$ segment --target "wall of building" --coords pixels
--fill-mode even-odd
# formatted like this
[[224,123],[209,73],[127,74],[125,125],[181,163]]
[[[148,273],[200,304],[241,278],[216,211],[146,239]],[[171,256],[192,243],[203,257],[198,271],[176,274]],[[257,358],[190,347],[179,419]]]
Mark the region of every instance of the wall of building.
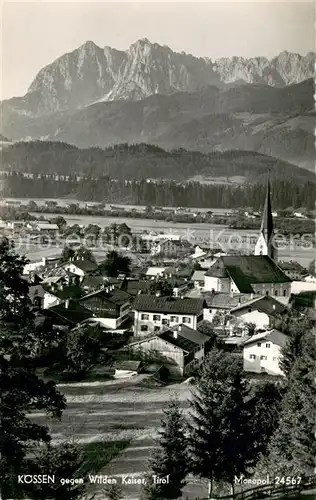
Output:
[[179,348],[165,341],[158,337],[154,337],[133,346],[133,350],[141,350],[145,352],[151,352],[155,355],[160,356],[162,360],[168,362],[174,367],[173,370],[168,369],[174,373],[172,374],[183,374],[184,362],[184,356],[183,351]]
[[[246,371],[258,373],[263,372],[273,375],[283,375],[283,373],[279,367],[279,362],[281,355],[281,347],[270,342],[265,340],[261,340],[261,346],[257,346],[258,342],[245,345],[243,352],[243,358],[244,370]],[[250,355],[255,355],[257,359],[250,359]],[[266,356],[268,359],[260,359],[261,356]],[[266,344],[270,344],[270,348],[266,348]]]
[[70,272],[79,276],[82,277],[85,275],[84,271],[83,271],[76,266],[75,264],[71,263],[67,264],[64,267],[65,270],[70,271]]
[[[143,335],[145,336],[155,331],[155,327],[159,327],[160,329],[164,326],[170,327],[174,326],[178,324],[184,323],[191,328],[196,329],[197,325],[197,316],[193,315],[185,314],[187,315],[177,314],[179,315],[173,314],[149,313],[134,310],[134,335],[140,336]],[[147,330],[142,331],[141,326],[147,326]],[[148,315],[148,319],[142,318],[142,315]],[[154,320],[154,316],[159,316],[159,319]],[[185,322],[185,318],[189,318],[189,322]]]
[[207,276],[205,276],[204,279],[204,287],[205,291],[210,291],[214,290],[218,292],[229,293],[231,288],[230,283],[230,278],[219,278]]
[[255,323],[257,329],[264,329],[268,328],[270,324],[270,320],[268,315],[265,313],[260,312],[256,310],[251,310],[253,311],[249,312],[247,310],[244,310],[240,311],[236,311],[231,314],[236,317],[238,321],[240,321],[244,323]]
[[44,295],[43,306],[44,309],[47,309],[54,306],[59,304],[62,302],[61,299],[57,298],[56,296],[45,291]]
[[253,289],[256,294],[265,295],[267,294],[272,296],[276,298],[281,297],[289,297],[291,292],[291,282],[287,283],[266,283],[252,284]]

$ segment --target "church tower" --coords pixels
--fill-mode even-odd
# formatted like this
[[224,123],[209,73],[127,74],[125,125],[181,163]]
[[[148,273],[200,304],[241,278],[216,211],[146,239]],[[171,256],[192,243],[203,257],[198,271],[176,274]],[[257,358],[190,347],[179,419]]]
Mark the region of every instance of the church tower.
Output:
[[260,232],[255,248],[255,255],[267,255],[272,259],[276,261],[277,259],[277,251],[273,244],[273,238],[274,234],[273,225],[273,221],[271,204],[270,189],[270,181],[268,176],[266,195],[261,225]]

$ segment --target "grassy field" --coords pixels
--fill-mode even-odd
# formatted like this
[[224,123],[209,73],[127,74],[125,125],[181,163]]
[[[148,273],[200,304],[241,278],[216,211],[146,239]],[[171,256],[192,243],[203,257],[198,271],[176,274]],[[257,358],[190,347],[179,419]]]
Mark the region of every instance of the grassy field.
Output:
[[[189,386],[185,384],[176,384],[164,387],[145,388],[140,385],[146,376],[140,375],[128,380],[118,380],[99,382],[61,384],[57,387],[66,396],[68,405],[61,421],[47,421],[45,414],[37,412],[32,413],[31,418],[38,423],[48,424],[55,444],[65,440],[70,440],[85,446],[85,450],[88,454],[86,472],[97,470],[98,475],[107,475],[116,477],[120,483],[120,476],[126,474],[133,474],[137,476],[147,472],[150,454],[156,444],[156,440],[163,411],[172,397],[176,395],[184,412],[188,411]],[[185,489],[183,498],[194,499],[199,496],[205,497],[207,489],[199,480],[193,478]],[[128,485],[123,487],[124,499],[135,500],[140,498],[140,485]],[[98,498],[105,500],[104,494],[102,485],[89,485],[88,490],[96,493]]]

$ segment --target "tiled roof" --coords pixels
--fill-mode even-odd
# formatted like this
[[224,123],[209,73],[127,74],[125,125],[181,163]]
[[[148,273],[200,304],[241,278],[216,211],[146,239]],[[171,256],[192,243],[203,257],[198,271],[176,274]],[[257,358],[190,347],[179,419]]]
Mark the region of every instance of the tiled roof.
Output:
[[172,333],[173,332],[167,331],[158,335],[160,338],[183,350],[188,353],[192,352],[197,347],[195,342],[193,342],[186,338],[179,335],[175,338]]
[[274,261],[267,256],[227,256],[219,258],[222,260],[224,266],[230,273],[234,269],[238,269],[241,277],[241,272],[244,276],[245,282],[250,284],[263,283],[288,283],[292,281],[274,262]]
[[114,287],[114,289],[107,292],[105,288],[88,294],[81,298],[80,301],[84,303],[87,300],[94,297],[98,297],[100,299],[105,301],[106,302],[110,302],[118,306],[120,306],[126,303],[131,299],[130,294],[124,291]]
[[244,309],[250,308],[253,310],[257,310],[270,316],[273,316],[284,313],[287,309],[287,308],[274,298],[270,296],[264,296],[262,297],[258,297],[251,300],[247,302],[242,304],[231,310],[231,313],[234,313],[236,311],[240,311]]
[[244,345],[248,345],[259,341],[270,341],[276,345],[283,347],[285,346],[288,340],[288,336],[279,331],[279,330],[274,329],[272,330],[256,334],[249,338],[244,344]]
[[150,285],[150,281],[140,280],[130,280],[128,279],[121,282],[121,284],[120,289],[123,290],[129,294],[133,296],[136,296],[141,290],[142,294],[144,292],[148,292]]
[[233,296],[230,294],[218,292],[213,294],[211,293],[204,293],[203,296],[205,300],[207,307],[214,308],[230,310],[244,303],[249,301],[250,297],[249,294],[234,294]]
[[176,331],[178,335],[178,337],[182,337],[198,345],[204,345],[209,339],[209,337],[196,330],[189,327],[183,324],[173,326],[172,331]]
[[74,285],[65,285],[61,288],[57,286],[53,287],[48,284],[43,283],[43,290],[61,299],[74,298],[72,299],[79,298],[84,294],[82,293],[84,293],[80,286]]
[[77,302],[70,300],[69,303],[68,308],[65,307],[65,303],[57,305],[45,310],[45,314],[56,319],[61,321],[64,324],[75,325],[87,319],[91,318],[92,314],[89,310],[82,306]]
[[153,295],[141,294],[135,298],[132,307],[136,310],[140,311],[155,312],[168,313],[197,315],[202,311],[204,302],[203,299],[193,298],[186,298],[180,299],[165,297],[157,297]]
[[222,267],[223,268],[218,267],[215,262],[209,269],[205,274],[205,276],[219,278],[226,278],[229,276],[227,271],[226,268]]
[[74,265],[80,269],[85,272],[92,272],[97,270],[98,269],[98,265],[95,263],[89,260],[82,260],[79,259],[69,262]]
[[237,287],[240,293],[253,293],[254,291],[252,286],[248,280],[248,278],[238,266],[227,266],[226,268],[228,275],[235,284]]

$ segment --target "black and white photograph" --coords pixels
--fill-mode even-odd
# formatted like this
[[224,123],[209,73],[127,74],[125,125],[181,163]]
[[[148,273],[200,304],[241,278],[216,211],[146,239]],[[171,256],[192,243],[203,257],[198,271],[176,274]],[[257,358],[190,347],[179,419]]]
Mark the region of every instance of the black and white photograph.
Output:
[[175,1],[0,1],[0,500],[314,500],[316,496],[316,309],[315,225],[316,161],[315,147],[316,5],[313,0]]

